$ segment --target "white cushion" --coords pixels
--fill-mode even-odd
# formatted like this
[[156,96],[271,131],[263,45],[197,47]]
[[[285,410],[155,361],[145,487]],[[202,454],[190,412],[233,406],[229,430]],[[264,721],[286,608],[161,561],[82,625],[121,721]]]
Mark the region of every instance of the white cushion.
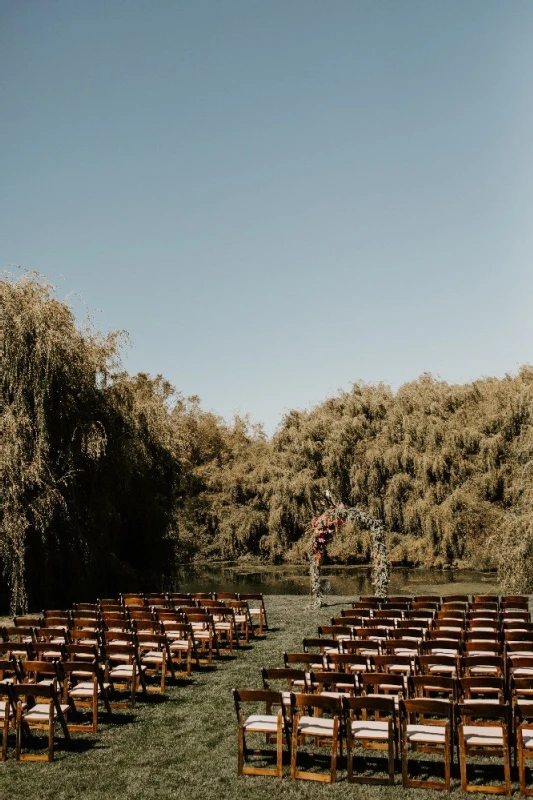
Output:
[[409,724],[406,726],[407,738],[410,742],[416,742],[442,744],[445,744],[445,731],[444,727],[432,725],[414,724]]
[[[38,723],[47,722],[49,718],[49,704],[36,704],[26,713],[23,716],[26,721]],[[62,712],[66,713],[70,706],[61,704],[60,707]],[[57,713],[55,706],[53,709],[53,715],[56,719]]]
[[244,725],[245,730],[249,732],[267,732],[269,733],[277,731],[277,716],[256,714],[248,717],[245,722]]
[[533,730],[521,730],[522,737],[522,741],[524,748],[529,749],[533,749]]
[[388,740],[388,729],[389,731],[388,721],[382,720],[365,720],[367,721],[353,720],[351,726],[353,737],[359,739],[367,739]]
[[298,726],[298,732],[302,734],[319,736],[332,737],[333,733],[333,727],[334,721],[331,719],[319,717],[313,717],[303,716],[299,719]]
[[463,728],[464,736],[466,745],[475,746],[479,745],[490,746],[503,746],[503,728],[500,726],[469,726],[465,725]]

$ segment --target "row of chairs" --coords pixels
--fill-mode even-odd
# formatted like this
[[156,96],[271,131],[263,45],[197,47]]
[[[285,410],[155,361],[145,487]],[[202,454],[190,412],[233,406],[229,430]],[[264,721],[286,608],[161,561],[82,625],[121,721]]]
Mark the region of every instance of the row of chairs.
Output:
[[[164,693],[167,679],[191,674],[193,666],[198,667],[250,640],[266,622],[266,615],[257,615],[254,623],[247,601],[233,597],[214,600],[211,595],[206,598],[184,598],[182,607],[172,607],[126,604],[121,599],[65,610],[44,611],[41,617],[15,618],[13,626],[0,626],[0,720],[3,732],[2,759],[7,758],[9,734],[14,730],[17,760],[53,760],[55,733],[61,730],[67,743],[73,730],[97,733],[100,712],[110,714],[112,708],[134,707],[138,695],[145,697],[152,691]],[[23,752],[23,743],[36,750],[35,730],[47,730],[47,754]]]
[[[303,653],[284,653],[284,667],[262,671],[263,689],[234,693],[239,723],[239,773],[258,774],[248,761],[252,751],[246,748],[246,734],[263,732],[269,739],[275,730],[265,731],[277,718],[290,755],[291,777],[335,781],[338,759],[346,742],[348,780],[382,782],[374,774],[369,778],[354,773],[354,758],[358,742],[364,750],[384,749],[388,750],[388,782],[392,783],[400,752],[403,786],[450,789],[455,744],[463,790],[511,793],[511,751],[518,762],[520,789],[525,794],[533,793],[526,784],[525,761],[533,755],[533,637],[529,612],[522,607],[520,642],[505,639],[504,609],[499,608],[485,631],[478,631],[481,640],[469,636],[470,608],[463,606],[450,632],[431,629],[441,609],[435,609],[404,639],[401,634],[411,623],[394,616],[393,628],[375,631],[375,637],[354,636],[354,629],[342,630],[344,615],[319,629],[319,636],[303,639]],[[471,755],[500,755],[503,760],[505,780],[501,786],[470,784],[467,775],[467,763]],[[409,775],[409,760],[417,751],[440,752],[444,755],[444,780],[419,779]],[[329,775],[299,769],[299,749],[310,737],[318,746],[328,742],[331,749]],[[266,702],[264,730],[259,730],[261,714],[244,718],[242,703]],[[276,769],[267,773],[282,776],[283,750],[278,736]],[[279,680],[283,685],[275,703],[270,696]],[[402,604],[392,601],[379,603],[388,606],[387,612],[397,610]],[[345,608],[342,615],[359,612]]]
[[[424,788],[450,791],[454,756],[454,742],[457,742],[462,791],[512,794],[509,711],[509,704],[476,703],[472,702],[456,703],[451,699],[419,697],[407,700],[400,695],[395,698],[380,694],[353,696],[346,692],[294,693],[287,694],[266,689],[234,690],[234,698],[238,721],[238,774],[283,776],[284,743],[288,752],[291,778],[336,782],[338,759],[343,757],[343,743],[346,743],[347,780],[351,782],[379,784],[395,784],[396,761],[401,760],[402,783],[405,788]],[[502,785],[470,783],[467,768],[471,756],[498,756],[503,759],[504,781]],[[420,778],[410,775],[410,762],[417,751],[443,755],[444,779],[440,780],[434,776]],[[264,734],[269,742],[273,735],[276,741],[276,768],[251,766],[248,761],[251,754],[266,756],[267,750],[247,748],[246,737],[251,734]],[[329,773],[324,773],[301,767],[299,756],[302,746],[308,745],[310,738],[317,747],[327,746],[330,750]],[[387,754],[386,777],[365,775],[366,765],[358,773],[355,767],[359,744],[364,751],[386,750]],[[520,789],[525,794],[533,794],[525,782],[525,758],[533,758],[533,724],[521,724],[519,728],[519,761]],[[243,708],[246,703],[264,703],[265,714],[255,713],[245,718]]]

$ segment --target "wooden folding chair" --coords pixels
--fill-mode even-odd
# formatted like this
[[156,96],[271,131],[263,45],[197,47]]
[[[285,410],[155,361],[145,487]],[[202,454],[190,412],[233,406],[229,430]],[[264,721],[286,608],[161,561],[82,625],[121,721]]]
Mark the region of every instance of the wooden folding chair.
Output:
[[220,651],[224,650],[232,654],[234,647],[240,647],[240,643],[235,620],[235,613],[233,608],[220,605],[221,600],[217,600],[215,606],[209,608],[209,612],[213,617],[214,626]]
[[504,661],[502,657],[498,655],[493,655],[490,653],[484,656],[479,651],[477,655],[467,655],[462,657],[461,662],[461,671],[464,677],[487,676],[499,678],[504,678]]
[[218,658],[220,654],[217,634],[215,630],[213,616],[205,613],[187,613],[187,620],[191,625],[195,643],[198,653],[203,655],[207,653],[207,662],[211,664],[215,652]]
[[[0,682],[0,722],[2,729],[2,744],[0,760],[5,761],[7,757],[10,728],[15,728],[16,706],[10,687],[13,681],[11,678],[6,679],[2,678]],[[14,669],[14,664],[8,660],[8,662],[0,661],[0,677],[6,673],[10,674],[12,669]]]
[[73,711],[78,712],[82,709],[90,711],[90,723],[72,722],[66,722],[70,731],[91,732],[95,735],[98,731],[98,717],[99,701],[103,702],[106,711],[110,716],[111,708],[108,695],[111,684],[105,682],[100,668],[96,662],[88,663],[84,661],[66,661],[61,666],[66,678],[63,687],[63,703],[72,705]]
[[533,679],[518,679],[517,683],[523,684],[518,687],[514,686],[512,699],[513,707],[513,720],[515,735],[515,763],[517,757],[519,778],[520,793],[525,796],[533,796],[533,787],[527,785],[526,765],[533,757]]
[[325,665],[324,657],[320,654],[312,653],[290,653],[284,652],[283,655],[284,666],[287,667],[295,665],[301,665],[308,671],[313,669],[320,670],[324,669]]
[[409,686],[406,676],[397,674],[372,672],[373,673],[363,673],[361,676],[363,687],[363,691],[368,695],[379,695],[393,698],[396,707],[398,709],[399,699],[407,695],[409,690]]
[[119,644],[106,644],[104,649],[105,657],[105,683],[110,684],[113,695],[126,695],[130,700],[114,700],[109,704],[113,707],[135,706],[137,692],[141,691],[146,696],[146,683],[144,677],[145,668],[140,663],[137,649],[135,645],[127,643]]
[[[55,726],[59,723],[66,741],[70,743],[70,735],[65,717],[70,707],[66,704],[61,704],[56,682],[52,683],[40,684],[19,683],[11,686],[10,690],[17,702],[16,721],[16,761],[54,761],[54,751]],[[22,753],[22,746],[23,732],[29,732],[32,740],[34,730],[45,730],[48,734],[48,746],[46,755],[33,753]]]
[[454,702],[457,697],[457,678],[439,675],[413,675],[410,680],[412,689],[412,693],[415,698],[436,699],[443,699],[447,700],[451,697]]
[[259,635],[262,635],[264,630],[268,630],[268,622],[264,598],[262,593],[239,593],[238,599],[247,603],[249,608],[249,613],[255,628],[255,622],[257,619],[258,631]]
[[311,671],[309,678],[309,691],[323,696],[336,697],[341,697],[345,695],[354,696],[357,692],[356,678],[354,674],[343,672],[335,672],[329,670],[325,671]]
[[[136,637],[140,665],[144,670],[147,691],[157,691],[161,693],[165,692],[166,678],[169,676],[175,678],[174,667],[168,641],[166,635],[161,633],[146,632],[137,632]],[[153,686],[148,683],[146,679],[154,677],[159,680],[159,686]]]
[[[453,730],[453,704],[450,700],[436,699],[414,698],[409,700],[401,700],[400,705],[401,735],[402,749],[402,776],[404,788],[424,788],[450,791],[453,750],[452,734]],[[442,752],[444,756],[445,781],[413,779],[409,777],[408,761],[409,755],[418,750],[425,752]]]
[[4,643],[9,644],[9,654],[14,657],[23,659],[31,656],[32,650],[32,644],[37,640],[37,628],[33,626],[4,626],[3,631]]
[[189,622],[164,621],[163,626],[164,634],[166,635],[171,659],[174,666],[180,673],[183,662],[185,661],[185,668],[187,676],[190,677],[192,673],[192,666],[193,661],[198,669],[200,666],[200,659],[196,647],[193,630]]
[[[397,748],[396,717],[394,699],[373,695],[360,697],[343,696],[342,701],[346,734],[348,782],[390,785],[394,784],[395,765],[394,761]],[[354,775],[354,760],[357,744],[361,744],[364,750],[386,750],[388,754],[388,775],[386,779],[374,776]]]
[[[509,719],[510,713],[508,704],[499,705],[486,703],[474,704],[470,702],[457,705],[457,711],[460,721],[458,728],[461,778],[461,789],[466,792],[483,792],[493,794],[511,794],[510,756],[509,735]],[[504,783],[500,785],[489,784],[483,785],[469,783],[467,773],[467,759],[469,755],[480,756],[499,756],[503,759],[504,773]]]
[[340,652],[341,643],[335,637],[324,637],[320,636],[318,637],[305,637],[302,641],[302,647],[304,652],[314,652],[319,653],[322,655],[332,652]]
[[[292,668],[263,668],[261,670],[263,688],[268,691],[280,691],[284,704],[290,708],[291,701],[290,698],[291,693],[304,692],[310,691],[305,670]],[[282,684],[282,689],[272,685],[273,682]]]
[[370,671],[370,664],[367,656],[361,656],[349,653],[328,652],[324,656],[324,665],[326,669],[339,672],[342,671],[356,675],[356,683],[360,688],[362,685],[359,676],[361,673]]
[[[338,751],[342,752],[341,699],[313,694],[293,694],[291,697],[292,721],[291,778],[295,779],[312,780],[332,783],[336,781]],[[328,774],[312,772],[298,768],[298,746],[306,743],[309,738],[313,739],[317,748],[328,742],[330,749],[330,769]],[[324,711],[328,712],[331,716],[327,717],[322,716]],[[310,716],[310,710],[321,715]]]
[[249,639],[254,636],[254,628],[247,601],[242,600],[236,601],[228,600],[226,604],[228,608],[232,608],[234,612],[234,617],[236,628],[238,635],[244,638],[245,644],[249,644]]
[[451,677],[456,677],[460,672],[460,658],[456,655],[440,655],[423,653],[416,658],[416,663],[420,672],[426,675],[439,675]]
[[[283,739],[285,738],[289,754],[291,749],[290,732],[286,710],[281,693],[265,690],[239,690],[233,689],[233,694],[238,723],[238,775],[257,775],[281,778],[283,766]],[[266,735],[268,743],[271,734],[276,736],[276,768],[252,766],[247,763],[252,754],[264,756],[273,754],[271,750],[259,749],[252,750],[247,747],[246,736],[254,734]],[[265,706],[265,714],[252,714],[245,718],[242,707],[246,703],[260,704]],[[273,714],[273,708],[277,708],[277,712]]]

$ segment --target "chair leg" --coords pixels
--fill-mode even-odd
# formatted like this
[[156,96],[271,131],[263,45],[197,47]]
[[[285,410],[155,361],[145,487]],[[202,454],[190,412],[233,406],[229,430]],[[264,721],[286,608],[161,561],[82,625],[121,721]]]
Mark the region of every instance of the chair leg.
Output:
[[3,734],[2,751],[1,760],[6,762],[7,756],[8,741],[9,729],[9,706],[8,702],[6,702],[4,711],[5,715],[3,729]]
[[339,720],[335,718],[334,724],[332,742],[331,769],[330,773],[330,777],[331,783],[336,782],[337,762],[337,757],[339,741]]
[[297,759],[298,739],[298,721],[296,718],[293,723],[293,731],[291,753],[291,766],[290,770],[291,778],[296,778]]
[[391,785],[393,785],[395,781],[395,744],[393,736],[389,735],[388,750],[388,761],[389,783]]
[[458,736],[459,736],[458,744],[459,750],[460,771],[461,779],[461,787],[462,791],[466,792],[468,784],[467,779],[466,750],[465,752],[464,732],[461,725],[460,727]]
[[53,761],[54,755],[54,713],[53,704],[50,703],[49,723],[48,730],[48,760],[49,762]]
[[18,702],[16,712],[16,760],[19,761],[21,760],[21,740],[22,718],[22,707],[20,702]]
[[244,730],[240,724],[238,731],[238,775],[243,775],[244,757]]
[[277,777],[281,779],[283,774],[283,733],[282,722],[281,718],[278,718],[277,737]]
[[504,738],[504,751],[503,753],[504,765],[505,787],[507,796],[511,796],[511,774],[510,755],[510,751],[508,743]]

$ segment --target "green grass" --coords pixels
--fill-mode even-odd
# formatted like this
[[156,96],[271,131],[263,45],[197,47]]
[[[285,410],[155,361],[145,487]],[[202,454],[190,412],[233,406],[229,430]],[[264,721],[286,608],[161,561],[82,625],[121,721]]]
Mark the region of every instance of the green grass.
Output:
[[[0,797],[15,800],[32,797],[42,800],[63,800],[74,798],[97,800],[116,798],[165,800],[172,798],[199,800],[270,800],[274,794],[280,798],[361,798],[365,800],[385,800],[389,798],[443,798],[443,792],[402,789],[400,774],[394,787],[379,787],[348,784],[341,770],[338,784],[331,786],[303,781],[292,781],[287,774],[282,781],[259,777],[236,777],[236,722],[231,689],[260,687],[260,666],[281,666],[283,650],[300,650],[302,636],[316,634],[317,625],[324,623],[348,602],[348,598],[328,597],[326,606],[317,612],[306,609],[308,598],[300,596],[269,596],[266,600],[270,623],[274,629],[266,638],[257,640],[233,659],[227,658],[216,663],[216,669],[193,674],[193,679],[168,688],[164,701],[139,702],[133,712],[117,712],[114,724],[103,724],[97,738],[75,733],[74,749],[57,748],[54,763],[16,763],[12,746],[7,763],[0,764]],[[456,787],[453,794],[462,795]]]

